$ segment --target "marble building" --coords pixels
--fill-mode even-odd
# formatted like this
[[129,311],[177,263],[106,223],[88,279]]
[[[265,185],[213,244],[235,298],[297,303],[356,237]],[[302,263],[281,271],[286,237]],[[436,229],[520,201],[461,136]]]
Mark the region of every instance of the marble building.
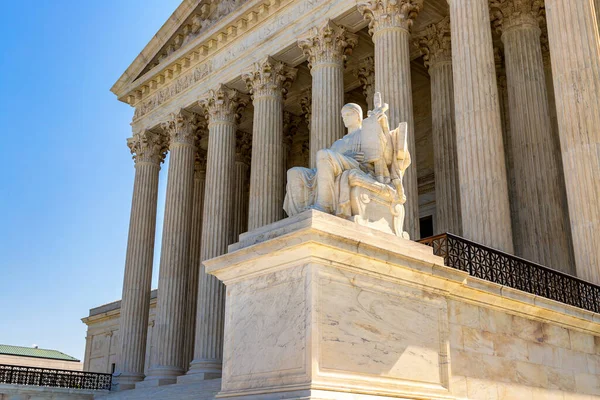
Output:
[[[599,0],[236,0],[185,0],[110,90],[135,109],[131,137],[126,141],[134,160],[135,176],[122,300],[101,322],[118,333],[118,347],[99,362],[97,370],[116,364],[115,380],[121,390],[198,382],[222,377],[226,290],[221,278],[208,273],[204,262],[226,254],[243,232],[258,231],[283,220],[287,169],[316,166],[317,153],[345,134],[340,109],[350,101],[372,111],[375,91],[389,104],[390,127],[406,121],[412,164],[403,177],[406,192],[405,229],[413,240],[447,231],[600,285],[600,76]],[[168,179],[162,243],[154,244],[159,179]],[[153,254],[156,245],[161,246],[158,294],[150,314]],[[92,314],[85,321],[94,335],[105,335]],[[600,329],[598,335],[584,338],[597,344],[586,349],[597,357]],[[168,152],[168,173],[159,173]],[[86,351],[86,369],[94,366]],[[446,398],[436,392],[430,398]]]

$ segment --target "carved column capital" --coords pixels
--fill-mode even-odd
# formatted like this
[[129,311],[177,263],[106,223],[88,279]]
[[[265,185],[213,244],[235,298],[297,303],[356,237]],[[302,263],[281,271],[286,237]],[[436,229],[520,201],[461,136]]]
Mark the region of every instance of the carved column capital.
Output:
[[534,27],[539,29],[540,21],[544,19],[544,0],[491,0],[490,5],[492,26],[499,34],[515,28],[527,26]]
[[153,132],[149,130],[147,130],[134,134],[131,138],[127,139],[127,146],[129,147],[134,159],[135,163],[150,163],[159,165],[164,161],[168,148],[168,139],[162,134]]
[[339,26],[329,19],[325,24],[319,28],[313,28],[302,38],[298,40],[298,44],[308,58],[309,66],[312,69],[321,64],[338,64],[343,65],[347,56],[358,43],[358,36],[347,31],[345,27]]
[[359,80],[363,88],[363,93],[367,99],[371,99],[374,95],[375,79],[375,64],[373,56],[369,56],[364,58],[360,61],[357,69],[355,73],[356,76]]
[[398,28],[409,31],[412,25],[414,20],[423,7],[424,0],[368,0],[357,5],[359,11],[369,23],[369,31],[373,36],[383,29]]
[[291,150],[294,136],[297,134],[300,124],[301,118],[289,112],[285,111],[283,121],[284,143],[284,149],[288,154]]
[[301,98],[300,100],[301,110],[310,131],[311,120],[312,116],[312,90],[308,89]]
[[206,171],[207,159],[207,153],[206,151],[202,149],[198,149],[198,150],[195,156],[194,172],[194,176],[197,180],[198,179],[205,176]]
[[200,123],[201,125],[201,117],[197,114],[188,112],[181,110],[170,115],[170,119],[167,121],[162,123],[161,126],[169,138],[170,142],[170,146],[177,144],[196,146],[197,144],[197,130]]
[[439,22],[428,26],[417,36],[416,44],[424,54],[425,66],[431,69],[439,65],[452,62],[450,20],[448,16]]
[[499,47],[494,47],[494,55],[495,67],[497,78],[497,82],[499,87],[503,89],[507,89],[507,82],[506,71],[504,63],[504,55],[503,50]]
[[284,63],[269,56],[265,59],[259,62],[254,63],[247,71],[242,74],[242,77],[254,98],[263,96],[284,97],[295,79],[297,74],[297,69],[290,67]]
[[237,90],[229,88],[225,85],[221,85],[215,90],[211,89],[208,93],[206,98],[202,99],[199,103],[206,111],[208,115],[209,126],[216,123],[229,123],[234,124],[238,122],[244,109],[247,105],[248,102],[246,98],[240,94]]
[[252,135],[246,132],[240,131],[236,131],[236,162],[240,162],[245,164],[249,166],[251,164],[252,142]]

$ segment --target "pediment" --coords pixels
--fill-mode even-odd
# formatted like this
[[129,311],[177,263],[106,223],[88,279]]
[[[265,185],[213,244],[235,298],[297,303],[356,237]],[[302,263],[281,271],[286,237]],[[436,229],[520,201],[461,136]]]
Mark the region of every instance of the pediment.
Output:
[[123,97],[128,93],[123,93],[141,77],[146,75],[152,70],[170,60],[171,56],[203,34],[225,17],[250,0],[183,0],[180,5],[146,46],[111,89],[121,100],[130,102]]

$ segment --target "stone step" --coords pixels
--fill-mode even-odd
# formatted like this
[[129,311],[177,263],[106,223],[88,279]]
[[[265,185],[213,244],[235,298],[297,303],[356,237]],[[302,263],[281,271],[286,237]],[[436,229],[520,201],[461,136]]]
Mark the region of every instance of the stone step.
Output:
[[166,400],[184,400],[188,399],[201,400],[212,400],[220,390],[221,386],[221,379],[214,379],[205,381],[190,383],[180,383],[166,386],[136,389],[120,392],[112,392],[108,395],[104,394],[94,396],[95,400],[151,400],[155,399]]

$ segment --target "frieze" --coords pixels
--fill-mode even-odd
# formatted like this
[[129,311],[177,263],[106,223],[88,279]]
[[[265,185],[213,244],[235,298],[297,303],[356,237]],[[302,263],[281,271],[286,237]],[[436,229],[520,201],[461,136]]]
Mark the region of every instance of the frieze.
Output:
[[212,62],[210,60],[196,67],[191,71],[176,79],[174,83],[169,86],[159,90],[149,98],[143,101],[140,106],[136,107],[133,120],[136,120],[142,117],[162,104],[208,76],[212,71]]

